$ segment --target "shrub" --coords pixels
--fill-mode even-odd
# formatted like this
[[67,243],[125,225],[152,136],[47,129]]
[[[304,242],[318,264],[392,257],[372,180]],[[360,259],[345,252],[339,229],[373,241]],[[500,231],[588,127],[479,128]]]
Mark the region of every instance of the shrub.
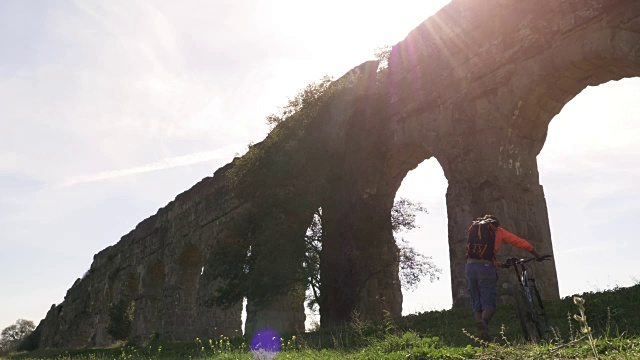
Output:
[[133,300],[120,299],[118,302],[111,304],[109,312],[110,321],[106,332],[115,339],[118,340],[127,340],[129,337],[133,320],[135,304]]

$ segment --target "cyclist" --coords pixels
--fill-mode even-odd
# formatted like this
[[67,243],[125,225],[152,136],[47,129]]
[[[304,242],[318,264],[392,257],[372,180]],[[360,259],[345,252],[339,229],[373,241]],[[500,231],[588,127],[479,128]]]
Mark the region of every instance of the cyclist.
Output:
[[503,242],[529,252],[538,259],[543,258],[529,242],[513,234],[501,227],[497,217],[493,215],[486,215],[472,222],[470,227],[467,245],[465,275],[467,286],[471,299],[474,314],[481,340],[489,342],[488,327],[489,323],[496,311],[497,283],[497,265],[496,254]]

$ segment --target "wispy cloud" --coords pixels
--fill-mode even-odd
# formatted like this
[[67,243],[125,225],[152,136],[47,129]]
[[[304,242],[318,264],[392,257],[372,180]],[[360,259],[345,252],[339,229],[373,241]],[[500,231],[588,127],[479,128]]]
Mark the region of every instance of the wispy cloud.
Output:
[[71,177],[60,186],[67,187],[79,184],[97,182],[116,179],[140,174],[196,164],[216,159],[228,158],[231,159],[233,155],[244,147],[244,145],[238,144],[233,144],[212,151],[204,152],[199,152],[187,155],[164,159],[164,160],[126,169],[113,170]]

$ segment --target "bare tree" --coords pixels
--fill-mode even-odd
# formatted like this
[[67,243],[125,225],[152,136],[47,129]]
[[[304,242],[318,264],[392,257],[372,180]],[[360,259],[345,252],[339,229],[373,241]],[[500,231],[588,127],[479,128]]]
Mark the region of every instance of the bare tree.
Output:
[[[394,237],[399,249],[399,274],[402,286],[406,290],[415,290],[419,282],[426,277],[432,282],[439,279],[439,275],[442,271],[432,262],[432,258],[421,253],[409,245],[403,238],[399,238],[398,234],[417,228],[415,221],[417,212],[427,213],[427,209],[418,202],[413,202],[405,198],[400,198],[395,202],[390,214]],[[309,295],[307,299],[309,308],[314,311],[319,302],[320,294],[320,255],[322,247],[322,210],[318,209],[314,216],[305,238],[306,246],[306,252],[304,263],[305,274],[308,283]]]

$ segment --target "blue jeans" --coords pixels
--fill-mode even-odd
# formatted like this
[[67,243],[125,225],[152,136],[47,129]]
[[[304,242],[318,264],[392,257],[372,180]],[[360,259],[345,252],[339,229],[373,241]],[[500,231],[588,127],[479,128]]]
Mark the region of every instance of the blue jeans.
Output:
[[465,272],[466,283],[471,299],[473,312],[481,312],[486,309],[490,308],[494,310],[496,309],[497,276],[497,272],[491,264],[476,262],[466,263]]

